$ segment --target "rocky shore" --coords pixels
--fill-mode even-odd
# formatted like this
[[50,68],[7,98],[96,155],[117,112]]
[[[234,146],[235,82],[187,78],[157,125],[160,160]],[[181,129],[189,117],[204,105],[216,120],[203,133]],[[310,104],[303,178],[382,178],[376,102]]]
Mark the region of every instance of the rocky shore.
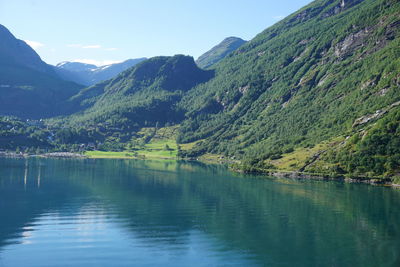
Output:
[[390,177],[347,177],[343,175],[329,175],[308,173],[292,171],[265,170],[259,170],[252,172],[243,172],[242,170],[235,168],[229,168],[236,172],[253,174],[258,175],[264,175],[271,176],[279,178],[298,179],[308,179],[330,181],[340,181],[350,183],[355,183],[375,185],[390,186],[400,189],[400,185],[397,180]]

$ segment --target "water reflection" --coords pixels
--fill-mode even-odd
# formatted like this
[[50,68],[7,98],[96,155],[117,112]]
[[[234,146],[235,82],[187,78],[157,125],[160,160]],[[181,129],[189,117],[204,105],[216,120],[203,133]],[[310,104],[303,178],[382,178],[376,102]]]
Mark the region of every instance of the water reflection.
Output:
[[15,267],[28,257],[33,265],[55,265],[76,264],[109,265],[152,264],[182,266],[193,265],[197,266],[235,264],[240,265],[327,266],[382,266],[399,265],[400,237],[399,220],[400,191],[378,187],[322,182],[314,182],[252,178],[231,174],[223,167],[184,162],[166,161],[102,160],[0,159],[0,248],[0,260]]

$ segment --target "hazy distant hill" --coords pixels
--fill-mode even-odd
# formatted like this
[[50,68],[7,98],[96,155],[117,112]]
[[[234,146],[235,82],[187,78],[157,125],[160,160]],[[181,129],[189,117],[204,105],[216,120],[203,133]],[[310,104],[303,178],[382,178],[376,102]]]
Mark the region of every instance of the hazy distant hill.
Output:
[[15,38],[7,28],[0,24],[0,64],[5,65],[17,65],[26,67],[36,71],[39,71],[44,73],[55,74],[51,67],[41,60],[38,54],[27,44],[23,41]]
[[23,41],[17,39],[2,25],[0,25],[0,115],[15,115],[23,117],[35,118],[48,117],[64,113],[63,106],[58,105],[63,101],[77,93],[81,86],[71,82],[67,82],[58,77],[52,67],[43,62],[35,51]]
[[199,57],[196,61],[197,65],[202,68],[207,68],[213,65],[221,60],[232,52],[237,49],[241,46],[247,42],[241,39],[242,38],[234,37],[229,37],[225,39],[220,43]]
[[88,86],[110,79],[129,68],[132,67],[146,59],[147,58],[139,58],[135,59],[129,59],[123,62],[98,67],[94,65],[77,62],[61,62],[55,66],[55,70],[60,76],[66,80],[72,81]]

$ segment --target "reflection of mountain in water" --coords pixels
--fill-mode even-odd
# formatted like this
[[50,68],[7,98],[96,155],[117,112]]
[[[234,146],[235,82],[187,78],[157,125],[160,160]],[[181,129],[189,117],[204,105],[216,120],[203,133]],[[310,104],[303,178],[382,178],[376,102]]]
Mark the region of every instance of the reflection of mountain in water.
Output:
[[38,159],[22,160],[2,159],[0,166],[0,204],[2,214],[0,224],[0,244],[3,248],[11,242],[19,242],[22,232],[35,224],[39,217],[55,214],[72,217],[84,214],[86,219],[113,218],[116,227],[128,232],[129,240],[138,239],[148,247],[167,247],[184,248],[187,254],[196,233],[207,234],[221,251],[238,251],[248,258],[264,264],[273,264],[279,262],[289,265],[297,263],[301,265],[380,265],[399,261],[399,226],[400,212],[395,209],[400,200],[400,193],[386,188],[323,182],[302,182],[287,180],[235,177],[223,167],[184,162],[167,162],[124,160],[66,160]]

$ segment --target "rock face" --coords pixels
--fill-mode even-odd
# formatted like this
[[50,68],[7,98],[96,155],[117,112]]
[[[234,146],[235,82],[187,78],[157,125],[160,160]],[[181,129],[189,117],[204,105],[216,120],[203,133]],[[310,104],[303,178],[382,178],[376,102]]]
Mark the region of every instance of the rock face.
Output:
[[338,4],[327,12],[326,12],[321,16],[324,18],[330,17],[331,16],[336,15],[349,8],[365,0],[340,0]]
[[[396,101],[398,102],[393,103],[389,106],[384,108],[385,109],[377,110],[375,113],[366,115],[359,118],[354,121],[353,126],[354,127],[356,127],[367,123],[373,120],[377,119],[381,117],[389,111],[394,108],[400,105],[400,101]],[[389,89],[385,88],[378,92],[379,95],[380,93],[383,97],[386,93],[382,95],[382,91],[387,91]]]
[[240,47],[247,42],[245,41],[240,38],[236,37],[229,37],[225,39],[219,44],[199,57],[196,61],[197,65],[202,68],[208,68],[215,64]]
[[342,41],[338,43],[335,47],[335,55],[338,57],[343,57],[351,53],[359,47],[363,46],[365,40],[369,35],[370,29],[366,28],[366,29],[359,31],[355,33],[352,33],[348,36]]
[[358,4],[366,0],[341,0],[340,6],[343,8],[348,8]]
[[371,121],[372,120],[376,119],[380,117],[386,113],[386,111],[384,110],[378,110],[373,114],[371,114],[363,116],[355,120],[354,124],[353,122],[353,127],[354,127],[365,124]]

